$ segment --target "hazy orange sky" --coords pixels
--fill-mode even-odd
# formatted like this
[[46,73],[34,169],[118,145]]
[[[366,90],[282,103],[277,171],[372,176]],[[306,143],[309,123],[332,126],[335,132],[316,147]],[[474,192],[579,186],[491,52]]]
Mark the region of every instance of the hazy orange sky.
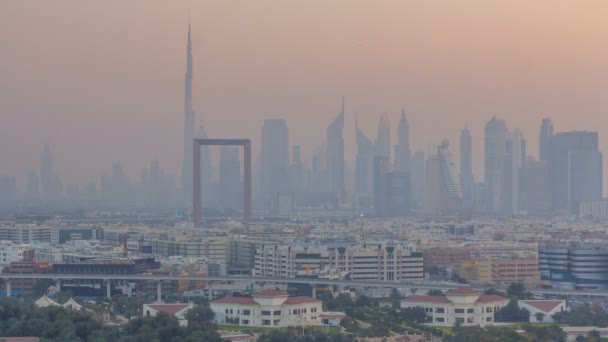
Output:
[[143,165],[156,157],[171,173],[179,174],[182,156],[183,102],[187,21],[191,10],[194,50],[194,107],[211,137],[251,137],[256,147],[263,118],[287,118],[291,143],[302,144],[306,160],[325,135],[325,128],[339,110],[342,94],[346,97],[347,121],[345,132],[349,165],[354,159],[354,111],[359,113],[360,125],[374,139],[378,117],[387,111],[393,126],[393,144],[401,107],[408,113],[413,148],[425,148],[447,136],[457,160],[459,131],[467,122],[473,134],[476,179],[483,179],[483,125],[494,114],[507,120],[509,128],[520,127],[527,139],[530,153],[537,156],[540,118],[552,117],[556,130],[600,130],[601,151],[608,151],[606,108],[608,104],[608,1],[466,0],[450,1],[328,0],[256,1],[78,0],[4,0],[0,2],[0,153],[0,174],[16,175],[22,187],[28,169],[38,170],[39,156],[44,144],[50,144],[55,156],[56,169],[66,183],[98,180],[101,173],[109,173],[112,161],[123,160],[130,176],[137,177]]

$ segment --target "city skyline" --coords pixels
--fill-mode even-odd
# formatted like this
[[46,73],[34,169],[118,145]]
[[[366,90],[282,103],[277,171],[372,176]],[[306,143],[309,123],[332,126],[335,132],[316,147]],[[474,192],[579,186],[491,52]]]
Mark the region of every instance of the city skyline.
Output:
[[[391,122],[397,124],[402,107],[408,115],[411,150],[432,150],[428,145],[445,137],[456,144],[461,127],[468,123],[473,142],[473,168],[476,181],[483,179],[483,123],[494,114],[507,119],[509,127],[519,127],[527,140],[529,153],[536,156],[538,123],[544,116],[552,118],[556,131],[599,129],[601,151],[606,150],[607,140],[602,138],[607,121],[601,113],[607,102],[599,91],[581,93],[578,89],[602,89],[604,72],[601,68],[590,73],[589,59],[601,58],[607,52],[597,46],[605,22],[595,19],[588,25],[534,27],[533,22],[542,6],[533,4],[519,4],[528,10],[520,29],[530,29],[534,38],[547,38],[542,47],[529,44],[503,57],[487,51],[475,50],[478,56],[458,50],[451,60],[429,52],[454,52],[444,39],[430,33],[447,34],[450,24],[462,22],[472,14],[461,10],[448,24],[439,20],[448,14],[417,4],[410,5],[411,13],[381,1],[368,16],[363,15],[364,3],[336,3],[335,8],[324,8],[319,30],[328,27],[330,14],[345,8],[352,9],[341,19],[349,23],[358,18],[373,22],[386,17],[396,30],[370,28],[366,31],[355,30],[355,34],[367,34],[363,40],[337,27],[334,35],[346,37],[342,43],[332,38],[325,41],[335,43],[322,58],[315,55],[296,58],[301,48],[318,46],[319,31],[303,32],[303,20],[316,18],[317,14],[306,11],[289,26],[301,40],[296,44],[270,30],[304,7],[303,3],[276,8],[284,16],[252,28],[253,38],[276,38],[288,48],[282,58],[263,59],[276,48],[266,43],[260,51],[247,44],[246,50],[238,50],[243,38],[232,30],[233,43],[220,43],[215,36],[231,33],[228,28],[235,18],[258,12],[264,8],[241,7],[225,23],[219,20],[235,9],[232,4],[217,7],[218,19],[200,7],[192,6],[194,59],[198,69],[194,75],[193,99],[199,123],[203,117],[208,136],[246,136],[252,138],[255,155],[260,151],[259,127],[267,116],[285,119],[293,130],[289,141],[302,147],[302,159],[310,163],[312,152],[325,135],[323,126],[331,120],[340,97],[345,95],[348,103],[344,132],[346,161],[350,168],[355,162],[354,111],[359,112],[359,127],[371,137],[379,115],[386,112]],[[160,26],[150,27],[154,34],[147,33],[143,24],[159,18],[166,5],[154,2],[141,15],[142,25],[107,27],[108,19],[126,23],[126,19],[112,11],[116,3],[66,10],[65,21],[50,31],[65,35],[66,41],[54,39],[43,42],[50,20],[42,15],[45,5],[32,9],[26,4],[3,6],[8,16],[0,33],[7,43],[7,52],[2,70],[5,76],[0,83],[2,111],[7,120],[2,129],[1,155],[8,160],[0,173],[17,177],[21,188],[25,187],[28,171],[38,170],[37,160],[42,147],[48,144],[54,152],[56,173],[67,183],[87,183],[110,171],[112,162],[122,160],[129,178],[136,179],[140,169],[155,159],[177,178],[181,175],[180,138],[182,130],[179,101],[183,101],[184,37],[189,6],[173,6]],[[502,17],[496,10],[478,5],[489,10],[488,16],[499,20],[487,37],[477,31],[481,22],[465,25],[456,37],[478,48],[502,36],[504,46],[516,47],[515,33],[503,32],[514,13],[512,5],[503,4],[497,9],[508,10]],[[570,60],[556,59],[546,64],[562,47],[553,39],[566,32],[577,42],[577,51]],[[357,42],[374,45],[383,55],[356,57],[351,54],[338,54],[341,48],[357,46]],[[49,42],[61,46],[69,41],[84,42],[65,61],[58,59]],[[597,5],[568,8],[580,17],[600,18],[606,8]],[[434,31],[420,20],[397,22],[397,14],[404,16],[422,15],[441,23]],[[81,12],[96,14],[87,18],[91,25],[84,27],[86,38],[68,30],[81,21]],[[7,37],[25,14],[35,19],[19,36]],[[526,69],[532,65],[536,81],[529,86],[513,71]],[[375,40],[381,33],[393,38],[404,37],[404,49],[393,48],[386,40]],[[503,62],[504,69],[491,70],[483,63],[473,66],[465,57],[474,61]],[[45,64],[32,60],[34,46],[26,41],[32,41],[47,57]],[[104,44],[106,35],[126,32],[132,29],[129,36]],[[345,60],[345,65],[332,71],[320,67],[328,63],[335,66],[338,58]],[[557,6],[549,10],[558,18],[572,12]],[[320,90],[314,90],[314,75],[328,82]],[[251,76],[274,69],[268,81]],[[422,64],[421,56],[436,56],[435,64]],[[90,54],[108,56],[90,63]],[[414,27],[419,28],[417,37],[405,32]],[[124,47],[137,41],[138,51]],[[135,11],[137,6],[127,5],[124,13]],[[243,125],[231,126],[226,122],[241,120]],[[425,37],[430,40],[426,50],[420,39]],[[58,2],[54,10],[65,9],[65,3]],[[465,78],[464,71],[473,73],[477,77]],[[292,85],[290,75],[302,81]],[[290,84],[278,90],[273,84]],[[14,153],[15,143],[23,153]],[[84,147],[96,153],[83,153]],[[379,66],[384,61],[391,69]],[[397,137],[394,124],[391,134]],[[440,119],[446,124],[434,125]],[[401,57],[397,64],[392,57]]]

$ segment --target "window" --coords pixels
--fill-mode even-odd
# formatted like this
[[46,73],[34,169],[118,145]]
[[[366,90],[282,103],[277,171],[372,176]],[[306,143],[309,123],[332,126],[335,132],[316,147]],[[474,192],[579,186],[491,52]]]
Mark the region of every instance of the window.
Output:
[[266,310],[262,310],[261,313],[261,315],[268,316],[266,315],[271,315],[271,311]]
[[277,319],[273,321],[273,325],[276,326],[280,324],[280,320],[278,319]]
[[298,309],[293,309],[293,314],[295,315],[300,313],[300,310]]
[[437,313],[445,313],[445,308],[436,308],[435,311]]
[[273,315],[281,315],[281,311],[279,310],[275,310],[274,312],[273,310]]
[[317,312],[317,308],[311,308],[310,312],[313,313]]
[[233,314],[233,309],[230,309],[230,314]]
[[307,313],[307,309],[305,308],[303,309],[302,310],[303,313]]
[[487,313],[489,313],[493,312],[493,308],[491,307],[487,307],[486,310]]
[[225,309],[225,314],[229,314],[229,309]]
[[241,320],[241,325],[249,325],[250,323],[250,321],[248,320]]
[[486,317],[486,322],[492,322],[492,317]]
[[464,323],[464,318],[458,317],[456,318],[455,319],[455,323],[465,324]]
[[248,316],[251,315],[251,310],[243,310],[242,313],[242,315]]
[[474,313],[474,308],[468,308],[467,311],[467,313]]
[[436,322],[440,323],[444,323],[445,321],[446,320],[442,317],[437,317],[436,320]]
[[265,326],[269,326],[271,325],[271,321],[269,320],[262,320],[262,325]]
[[457,309],[459,308],[455,309],[454,311],[456,314],[460,314],[465,313],[465,310],[463,309]]

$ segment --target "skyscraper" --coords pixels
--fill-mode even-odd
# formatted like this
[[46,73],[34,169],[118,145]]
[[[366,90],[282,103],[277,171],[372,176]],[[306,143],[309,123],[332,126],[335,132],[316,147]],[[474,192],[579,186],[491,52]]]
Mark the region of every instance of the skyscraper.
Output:
[[426,192],[427,190],[426,207],[427,216],[435,217],[452,217],[460,215],[463,208],[462,195],[456,169],[453,160],[451,152],[449,150],[449,144],[447,140],[443,140],[441,144],[437,149],[437,154],[428,157],[427,161]]
[[414,155],[412,159],[411,172],[411,189],[412,193],[411,198],[411,207],[415,209],[423,209],[426,193],[425,186],[426,188],[426,161],[425,152],[422,150],[417,150]]
[[344,146],[344,140],[342,134],[342,130],[344,126],[345,112],[344,99],[342,105],[342,110],[327,128],[326,162],[328,185],[328,190],[338,196],[338,201],[344,198],[345,192],[345,183],[344,179],[345,175]]
[[562,132],[554,134],[551,140],[549,160],[549,171],[550,187],[552,194],[552,207],[555,213],[568,213],[572,214],[577,213],[581,202],[597,201],[602,199],[602,154],[598,150],[598,132]]
[[262,198],[267,208],[271,208],[273,202],[275,197],[278,193],[288,191],[289,189],[289,147],[290,149],[288,129],[286,121],[282,119],[265,119],[263,125],[261,135],[262,144],[261,149],[261,191]]
[[398,128],[398,143],[395,147],[395,159],[396,169],[400,171],[407,172],[411,172],[411,154],[409,140],[409,126],[404,109],[402,112]]
[[374,145],[372,142],[358,126],[358,119],[356,116],[355,132],[356,130],[356,140],[357,148],[355,172],[355,182],[354,186],[358,207],[361,207],[364,202],[371,202],[373,191],[374,153]]
[[539,161],[548,161],[549,159],[550,147],[551,139],[553,135],[553,124],[550,118],[543,118],[540,129],[539,142]]
[[485,125],[485,162],[485,186],[487,193],[488,210],[494,213],[498,213],[502,210],[503,190],[503,179],[505,151],[508,132],[505,121],[494,117]]
[[461,190],[463,197],[463,204],[466,209],[473,209],[474,178],[472,170],[472,138],[469,130],[466,126],[461,132],[460,141],[460,178]]
[[390,164],[391,144],[391,140],[390,121],[387,114],[383,114],[380,118],[378,124],[377,131],[376,144],[376,156],[386,157],[389,164]]
[[508,136],[505,146],[505,152],[504,159],[502,163],[502,169],[501,173],[502,181],[502,187],[501,212],[506,215],[513,214],[519,212],[520,194],[520,175],[522,164],[522,152],[525,153],[523,147],[525,144],[519,129],[514,129],[513,133]]
[[185,87],[184,110],[183,154],[182,175],[182,188],[186,201],[188,201],[192,198],[193,184],[193,148],[194,140],[195,118],[195,114],[192,107],[192,87],[193,67],[192,54],[191,31],[191,27],[189,23],[187,46],[187,61],[185,77]]

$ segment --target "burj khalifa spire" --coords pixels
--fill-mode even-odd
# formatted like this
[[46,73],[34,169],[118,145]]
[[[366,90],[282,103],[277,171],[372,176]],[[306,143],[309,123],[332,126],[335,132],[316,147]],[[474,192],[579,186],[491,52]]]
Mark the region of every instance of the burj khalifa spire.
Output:
[[193,68],[192,53],[191,30],[191,26],[189,21],[187,47],[187,61],[185,77],[184,127],[183,155],[182,174],[182,187],[185,199],[192,199],[193,181],[193,148],[195,124],[195,114],[192,107],[192,84]]

